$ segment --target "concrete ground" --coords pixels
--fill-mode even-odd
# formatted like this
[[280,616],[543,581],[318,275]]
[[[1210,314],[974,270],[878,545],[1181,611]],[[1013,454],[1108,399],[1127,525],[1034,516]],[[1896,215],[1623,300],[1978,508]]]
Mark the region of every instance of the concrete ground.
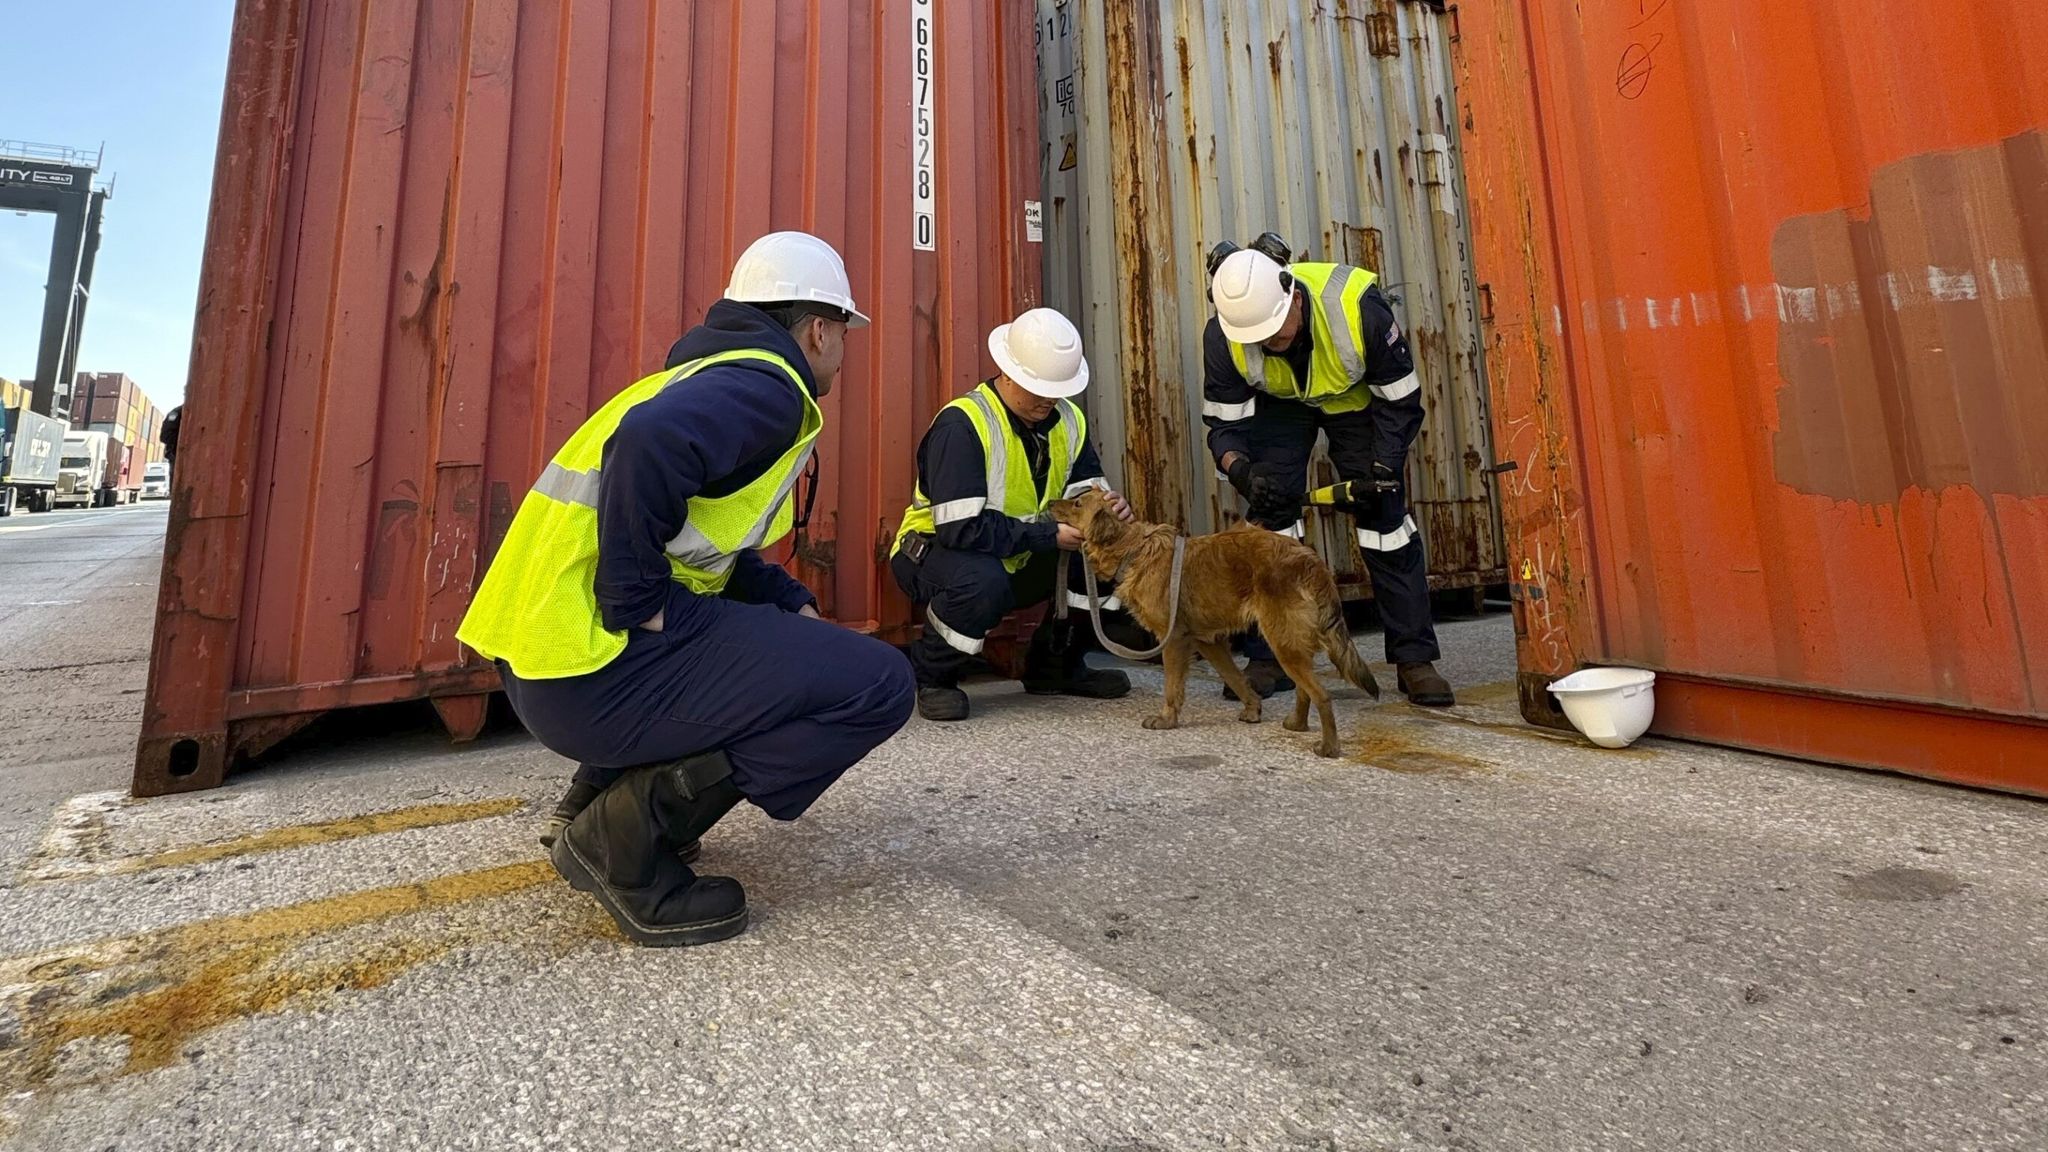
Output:
[[792,826],[740,810],[708,837],[704,864],[747,883],[756,921],[741,939],[704,949],[650,952],[625,945],[593,905],[555,880],[532,837],[567,768],[513,729],[457,749],[427,727],[364,736],[360,722],[207,795],[133,803],[123,795],[140,710],[162,507],[0,522],[0,690],[12,711],[0,747],[0,1147],[26,1150],[215,1148],[1276,1149],[2037,1149],[2048,1145],[2048,808],[2016,799],[1655,740],[1615,753],[1523,727],[1513,716],[1511,629],[1500,615],[1443,627],[1463,705],[1444,715],[1341,695],[1347,759],[1311,757],[1308,736],[1237,724],[1212,680],[1199,683],[1181,731],[1139,730],[1160,689],[1152,668],[1125,702],[1068,705],[985,685],[965,726],[913,724]]

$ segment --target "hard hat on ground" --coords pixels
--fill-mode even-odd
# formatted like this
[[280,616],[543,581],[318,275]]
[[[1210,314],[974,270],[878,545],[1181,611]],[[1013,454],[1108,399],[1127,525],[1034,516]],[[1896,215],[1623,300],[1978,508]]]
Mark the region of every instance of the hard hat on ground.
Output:
[[1075,326],[1062,314],[1048,307],[1027,311],[1012,322],[995,328],[988,337],[988,349],[1001,372],[1031,394],[1052,399],[1071,397],[1083,391],[1089,382],[1089,367],[1083,355],[1081,338]]
[[1212,294],[1222,332],[1231,340],[1240,344],[1257,344],[1269,339],[1284,325],[1293,297],[1292,277],[1279,264],[1263,253],[1249,249],[1231,253],[1216,270],[1212,282]]
[[865,327],[870,319],[856,308],[843,260],[833,247],[818,237],[797,230],[769,233],[754,241],[737,260],[724,297],[735,301],[758,304],[802,303],[827,305],[849,314],[849,327]]

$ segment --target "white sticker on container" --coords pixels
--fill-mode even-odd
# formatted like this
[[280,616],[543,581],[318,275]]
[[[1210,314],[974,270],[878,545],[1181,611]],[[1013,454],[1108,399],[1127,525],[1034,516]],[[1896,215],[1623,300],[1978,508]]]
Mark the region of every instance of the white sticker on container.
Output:
[[1024,213],[1028,242],[1041,243],[1043,239],[1042,210],[1041,201],[1027,199],[1024,203]]
[[935,78],[935,0],[912,0],[911,9],[913,72],[911,79],[913,101],[913,245],[916,250],[936,250],[936,196],[934,100]]

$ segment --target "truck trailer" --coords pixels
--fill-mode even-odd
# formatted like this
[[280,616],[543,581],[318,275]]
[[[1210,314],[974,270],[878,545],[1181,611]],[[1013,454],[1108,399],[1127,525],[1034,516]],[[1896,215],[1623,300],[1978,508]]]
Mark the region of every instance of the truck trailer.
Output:
[[103,431],[72,431],[64,437],[59,478],[53,501],[55,505],[86,507],[105,507],[120,501],[121,472],[126,448]]
[[64,422],[34,412],[24,405],[0,411],[0,516],[11,515],[18,508],[32,512],[46,511],[50,507],[59,481],[61,456],[66,435]]

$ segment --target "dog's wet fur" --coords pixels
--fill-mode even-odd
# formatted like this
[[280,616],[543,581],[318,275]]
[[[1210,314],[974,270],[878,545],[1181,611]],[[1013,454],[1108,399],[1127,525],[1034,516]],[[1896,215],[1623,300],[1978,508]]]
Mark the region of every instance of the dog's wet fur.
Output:
[[1116,594],[1136,622],[1164,642],[1165,697],[1160,711],[1143,722],[1147,730],[1178,727],[1191,655],[1199,651],[1244,703],[1239,718],[1249,724],[1262,720],[1262,703],[1229,653],[1228,638],[1255,625],[1296,687],[1295,709],[1285,728],[1305,732],[1310,702],[1320,711],[1321,738],[1315,749],[1320,756],[1337,757],[1340,749],[1331,701],[1313,672],[1315,652],[1325,651],[1344,678],[1377,699],[1381,692],[1372,672],[1352,644],[1335,580],[1319,556],[1302,542],[1250,525],[1187,539],[1178,609],[1168,633],[1173,548],[1177,530],[1171,526],[1118,520],[1099,490],[1092,489],[1076,498],[1052,502],[1050,516],[1082,531],[1084,557],[1103,579],[1116,573]]

